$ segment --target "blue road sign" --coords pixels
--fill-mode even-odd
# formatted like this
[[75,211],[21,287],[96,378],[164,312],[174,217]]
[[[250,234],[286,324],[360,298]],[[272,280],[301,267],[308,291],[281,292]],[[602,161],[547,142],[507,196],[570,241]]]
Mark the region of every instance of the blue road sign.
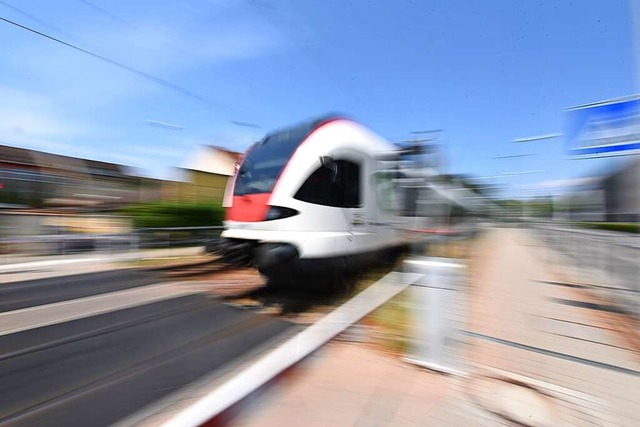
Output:
[[630,154],[640,152],[640,98],[624,99],[607,101],[571,108],[565,111],[567,127],[566,134],[569,154],[578,157],[594,157]]

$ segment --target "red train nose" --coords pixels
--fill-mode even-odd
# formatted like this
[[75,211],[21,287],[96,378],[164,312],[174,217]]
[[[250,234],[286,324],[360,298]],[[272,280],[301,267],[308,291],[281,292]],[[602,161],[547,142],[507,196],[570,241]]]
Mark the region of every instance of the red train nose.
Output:
[[232,206],[226,209],[225,216],[227,221],[252,222],[257,222],[265,220],[269,207],[267,203],[272,193],[260,193],[258,194],[251,194],[238,196],[234,196],[232,202]]

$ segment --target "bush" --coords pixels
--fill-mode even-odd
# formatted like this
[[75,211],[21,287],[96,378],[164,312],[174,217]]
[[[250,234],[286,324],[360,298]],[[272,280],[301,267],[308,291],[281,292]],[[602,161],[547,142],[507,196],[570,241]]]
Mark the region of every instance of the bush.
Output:
[[224,218],[224,210],[219,204],[211,203],[180,203],[156,202],[154,203],[148,203],[132,205],[123,208],[120,213],[132,218],[134,228],[180,227],[207,226],[221,226]]

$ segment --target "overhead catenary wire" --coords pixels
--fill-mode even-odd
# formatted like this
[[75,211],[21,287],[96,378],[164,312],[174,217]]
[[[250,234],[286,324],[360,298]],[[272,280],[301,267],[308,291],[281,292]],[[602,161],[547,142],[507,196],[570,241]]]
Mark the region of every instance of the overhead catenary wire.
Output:
[[[103,15],[108,17],[114,21],[118,22],[120,25],[129,27],[133,28],[134,26],[131,22],[114,13],[103,7],[99,6],[92,2],[87,0],[77,0],[87,6],[93,10],[98,12]],[[258,125],[250,124],[252,126],[245,126],[246,122],[242,122],[231,120],[230,122],[236,126],[240,126],[260,128]],[[165,39],[164,41],[168,42],[171,48],[181,53],[184,53],[184,51],[180,49],[171,42]]]
[[214,107],[212,103],[204,97],[183,87],[162,78],[153,75],[97,53],[88,50],[42,32],[0,16],[0,21],[4,22],[47,39],[88,55],[139,76],[197,101],[210,107]]
[[61,35],[74,39],[76,38],[71,34],[50,23],[43,20],[32,14],[9,3],[5,1],[0,0],[0,4],[7,8],[12,10],[17,13],[22,15],[32,21],[36,22],[40,25]]

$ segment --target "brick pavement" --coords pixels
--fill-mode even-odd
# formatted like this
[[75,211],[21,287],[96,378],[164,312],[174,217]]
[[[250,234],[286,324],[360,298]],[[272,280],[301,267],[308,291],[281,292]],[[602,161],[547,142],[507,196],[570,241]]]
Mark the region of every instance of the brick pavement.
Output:
[[489,239],[483,242],[482,253],[487,257],[471,279],[470,309],[468,326],[469,344],[466,358],[475,366],[474,375],[483,373],[520,380],[536,386],[539,390],[550,395],[556,407],[558,425],[640,425],[640,355],[631,341],[601,317],[608,315],[596,304],[589,305],[589,296],[573,285],[569,267],[565,269],[546,261],[553,255],[547,248],[538,247],[525,231],[512,229],[492,231]]
[[355,426],[359,427],[380,426],[467,425],[474,419],[467,415],[456,413],[455,403],[464,397],[459,384],[449,377],[422,369],[399,361],[396,357],[382,353],[357,343],[332,342],[303,366],[297,374],[269,392],[267,396],[261,398],[260,404],[236,419],[233,425],[246,427],[269,426]]

